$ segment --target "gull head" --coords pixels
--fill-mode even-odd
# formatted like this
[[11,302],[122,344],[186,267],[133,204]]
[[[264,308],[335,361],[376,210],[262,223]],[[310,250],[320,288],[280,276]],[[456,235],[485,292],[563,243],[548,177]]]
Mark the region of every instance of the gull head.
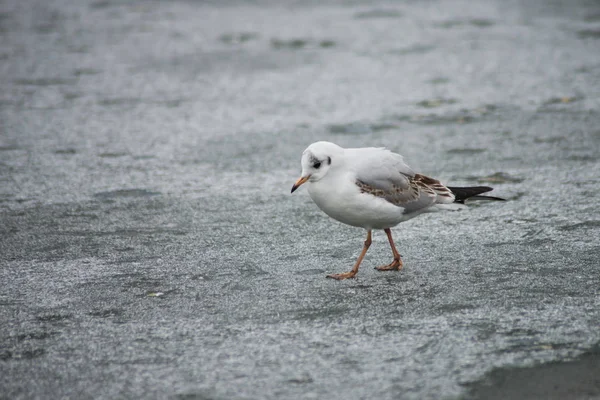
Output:
[[300,178],[294,184],[291,191],[293,193],[298,187],[307,182],[315,182],[321,179],[327,174],[333,162],[335,164],[336,160],[343,152],[343,148],[331,142],[320,141],[312,144],[303,152],[301,160],[302,173]]

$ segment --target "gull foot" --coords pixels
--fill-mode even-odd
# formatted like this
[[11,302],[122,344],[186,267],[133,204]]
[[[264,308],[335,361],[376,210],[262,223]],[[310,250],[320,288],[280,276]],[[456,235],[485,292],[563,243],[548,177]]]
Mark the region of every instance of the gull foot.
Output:
[[349,272],[337,274],[330,274],[325,277],[328,278],[339,280],[354,278],[356,274],[356,272],[351,271]]
[[382,266],[374,268],[379,271],[389,271],[394,270],[398,271],[402,269],[403,265],[402,261],[399,259],[395,259],[392,263]]

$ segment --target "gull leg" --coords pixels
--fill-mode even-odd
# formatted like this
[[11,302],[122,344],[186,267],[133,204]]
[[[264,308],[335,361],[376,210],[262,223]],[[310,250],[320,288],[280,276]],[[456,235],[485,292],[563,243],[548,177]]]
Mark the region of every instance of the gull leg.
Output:
[[393,254],[394,259],[390,264],[374,268],[380,271],[386,271],[395,270],[399,271],[403,266],[403,264],[400,255],[397,250],[395,246],[394,242],[392,238],[391,231],[389,228],[384,229],[384,230],[388,238]]
[[351,271],[343,273],[337,274],[333,274],[327,275],[327,278],[333,278],[331,279],[341,280],[350,278],[354,278],[358,271],[360,265],[366,253],[372,242],[371,237],[371,230],[368,230],[366,240],[365,240],[363,249]]

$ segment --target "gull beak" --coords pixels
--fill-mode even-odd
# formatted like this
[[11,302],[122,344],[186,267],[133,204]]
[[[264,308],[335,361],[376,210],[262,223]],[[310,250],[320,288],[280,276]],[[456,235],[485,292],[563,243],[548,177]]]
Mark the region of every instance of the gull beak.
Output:
[[302,177],[296,181],[291,190],[291,193],[293,193],[297,188],[303,184],[308,181],[311,175],[307,175],[309,176]]

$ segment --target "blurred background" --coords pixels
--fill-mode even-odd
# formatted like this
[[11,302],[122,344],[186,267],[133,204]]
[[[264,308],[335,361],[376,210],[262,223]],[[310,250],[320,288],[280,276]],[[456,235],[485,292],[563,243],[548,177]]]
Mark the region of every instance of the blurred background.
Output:
[[[1,0],[0,11],[0,390],[8,398],[167,398],[196,399],[305,398],[592,398],[600,396],[600,258],[598,205],[600,137],[600,2],[591,0],[239,1]],[[316,140],[329,140],[345,147],[384,146],[400,154],[416,170],[453,185],[489,184],[507,203],[473,204],[469,211],[421,216],[393,229],[405,266],[400,273],[380,273],[371,269],[391,258],[384,234],[378,232],[356,280],[327,281],[324,274],[349,270],[361,249],[364,232],[330,220],[313,204],[305,190],[288,193],[300,173],[301,151]]]

